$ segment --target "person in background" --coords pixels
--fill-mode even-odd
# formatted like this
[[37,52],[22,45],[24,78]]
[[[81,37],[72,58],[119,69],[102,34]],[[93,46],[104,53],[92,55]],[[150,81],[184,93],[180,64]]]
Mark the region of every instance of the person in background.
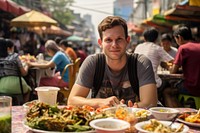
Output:
[[37,42],[35,38],[35,36],[33,32],[32,31],[29,35],[29,39],[25,44],[23,48],[25,54],[36,55],[37,53]]
[[81,61],[80,65],[81,65],[88,55],[87,54],[85,51],[86,50],[83,50],[82,46],[77,46],[75,47],[74,48],[74,49],[77,55],[77,58],[78,56],[81,60],[80,63]]
[[156,81],[156,85],[158,89],[158,93],[159,99],[162,103],[164,103],[162,97],[163,89],[164,89],[169,86],[168,83],[167,83],[158,76],[157,71],[158,68],[161,62],[161,61],[168,62],[172,62],[174,58],[169,55],[160,45],[156,44],[158,40],[158,38],[159,32],[154,28],[148,28],[150,29],[146,29],[143,33],[144,40],[145,42],[141,44],[138,44],[134,52],[140,54],[142,54],[149,58],[152,63],[155,77]]
[[[166,34],[162,34],[161,39],[161,45],[166,52],[174,58],[175,58],[177,52],[177,48],[173,47],[172,44],[172,39],[169,34],[168,34],[164,33]],[[166,62],[162,62],[162,60],[160,66],[162,67],[161,70],[163,68],[167,70],[169,69],[169,68],[172,64],[173,63],[169,63],[167,64]]]
[[21,49],[21,44],[19,39],[18,36],[17,28],[16,27],[12,27],[10,30],[10,38],[14,45],[14,50],[16,53],[20,53],[19,52]]
[[[27,75],[28,70],[28,66],[24,66],[24,68],[21,61],[19,58],[18,54],[14,52],[14,45],[12,41],[13,40],[0,38],[0,60],[3,61],[8,61],[12,62],[12,65],[12,66],[6,66],[11,69],[9,71],[6,69],[2,69],[1,67],[0,73],[3,74],[0,78],[0,93],[7,94],[22,94],[21,91],[20,85],[19,78],[18,76],[12,76],[14,75],[18,75],[18,71],[16,74],[16,69],[19,69],[21,76],[23,76]],[[30,87],[22,77],[22,83],[24,95],[24,102],[27,102],[29,99],[29,97],[31,89]],[[13,64],[15,65],[14,67]],[[14,71],[11,70],[13,69]],[[7,65],[3,65],[5,66]]]
[[63,80],[60,79],[60,75],[64,69],[65,66],[70,63],[70,61],[66,55],[64,54],[66,53],[61,52],[60,49],[55,42],[56,41],[50,40],[48,40],[45,44],[45,50],[46,50],[48,55],[52,57],[52,59],[48,62],[43,64],[43,63],[32,62],[28,62],[26,63],[30,66],[28,67],[34,67],[32,66],[38,67],[42,69],[49,68],[56,68],[56,70],[59,74],[55,74],[55,76],[51,77],[43,77],[41,78],[39,86],[50,86],[63,87],[67,87],[68,85],[69,78],[68,75],[68,69],[64,75]]
[[59,45],[65,52],[72,60],[74,63],[77,58],[76,52],[72,49],[74,48],[69,47],[71,46],[69,45],[67,40],[61,40],[59,44]]
[[54,40],[58,46],[60,43],[60,41],[63,39],[61,37],[57,36]]
[[173,47],[172,44],[172,39],[169,34],[162,34],[161,39],[161,45],[166,52],[174,58],[175,58],[177,52],[177,48]]
[[126,21],[120,17],[114,16],[108,16],[99,24],[98,28],[99,36],[98,43],[103,52],[101,54],[105,55],[105,68],[103,80],[100,88],[96,96],[95,96],[90,99],[86,98],[91,90],[95,89],[93,84],[96,64],[96,59],[97,54],[89,55],[84,61],[80,68],[77,79],[70,93],[68,101],[68,105],[79,105],[77,106],[88,105],[97,108],[103,106],[113,106],[121,103],[125,103],[129,106],[142,107],[157,106],[157,93],[154,75],[152,65],[149,59],[142,55],[139,55],[137,59],[137,74],[139,82],[139,94],[140,100],[139,100],[130,83],[128,76],[128,71],[127,60],[129,55],[126,53],[126,49],[130,42],[130,36],[128,36],[128,30]]
[[[174,31],[174,33],[173,35],[177,44],[179,45],[178,51],[174,60],[172,68],[170,70],[171,73],[177,73],[180,67],[182,67],[182,68],[184,79],[179,82],[176,87],[178,88],[179,93],[189,95],[195,96],[199,97],[200,95],[200,57],[200,43],[198,43],[194,42],[190,28],[183,26]],[[179,105],[177,98],[175,95],[172,95],[172,91],[170,90],[166,90],[166,95],[171,98],[168,99],[168,104],[171,106],[175,106]]]

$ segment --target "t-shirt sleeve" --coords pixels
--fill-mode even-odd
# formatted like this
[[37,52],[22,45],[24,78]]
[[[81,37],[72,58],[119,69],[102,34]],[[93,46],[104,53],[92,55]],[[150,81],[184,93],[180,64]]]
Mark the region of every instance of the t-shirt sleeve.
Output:
[[77,77],[76,84],[79,84],[80,85],[91,89],[93,86],[93,82],[95,70],[96,64],[94,55],[91,55],[87,57],[82,64],[79,70],[79,72]]
[[175,61],[174,59],[174,64],[181,66],[183,59],[183,53],[182,55],[183,51],[182,53],[183,50],[181,46],[180,46],[177,53],[176,54]]
[[156,84],[154,73],[151,61],[145,56],[143,55],[139,55],[138,57],[137,68],[137,72],[139,83],[139,85],[140,87],[144,85],[154,83]]

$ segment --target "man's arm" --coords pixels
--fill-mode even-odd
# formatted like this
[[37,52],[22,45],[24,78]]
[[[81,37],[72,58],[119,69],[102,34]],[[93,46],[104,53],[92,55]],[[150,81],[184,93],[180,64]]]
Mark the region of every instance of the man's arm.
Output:
[[173,63],[172,68],[169,69],[171,74],[174,74],[178,72],[180,66],[175,64],[174,65]]
[[77,84],[75,84],[72,89],[69,96],[68,101],[68,105],[74,105],[79,106],[88,105],[93,107],[96,108],[107,105],[108,106],[112,106],[116,104],[119,104],[120,103],[118,99],[114,96],[107,98],[85,98],[88,96],[90,89],[86,87],[81,86]]
[[157,106],[158,99],[157,96],[157,91],[156,84],[146,84],[148,85],[141,86],[140,89],[140,102],[137,103],[139,108],[143,107],[156,106]]

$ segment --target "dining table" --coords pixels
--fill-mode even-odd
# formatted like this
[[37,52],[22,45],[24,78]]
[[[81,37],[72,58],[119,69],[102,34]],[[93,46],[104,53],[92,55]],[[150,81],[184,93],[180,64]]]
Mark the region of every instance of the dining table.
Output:
[[[12,133],[35,133],[33,132],[26,127],[25,127],[23,123],[25,119],[26,115],[27,109],[22,106],[12,106]],[[187,126],[190,128],[188,132],[189,133],[200,133],[200,128],[198,127]],[[189,108],[175,108],[177,109],[181,112],[191,112],[195,111],[195,109]]]

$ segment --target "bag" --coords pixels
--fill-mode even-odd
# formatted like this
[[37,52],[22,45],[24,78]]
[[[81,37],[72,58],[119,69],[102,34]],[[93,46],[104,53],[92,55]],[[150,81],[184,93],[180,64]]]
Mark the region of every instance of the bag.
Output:
[[[101,86],[104,75],[105,69],[105,55],[103,54],[97,54],[95,57],[96,62],[96,66],[95,70],[93,86],[94,88],[92,90],[92,98],[95,98],[98,93],[99,90]],[[139,98],[139,83],[137,75],[137,62],[138,54],[134,53],[130,54],[128,54],[128,72],[129,80],[134,91]]]

